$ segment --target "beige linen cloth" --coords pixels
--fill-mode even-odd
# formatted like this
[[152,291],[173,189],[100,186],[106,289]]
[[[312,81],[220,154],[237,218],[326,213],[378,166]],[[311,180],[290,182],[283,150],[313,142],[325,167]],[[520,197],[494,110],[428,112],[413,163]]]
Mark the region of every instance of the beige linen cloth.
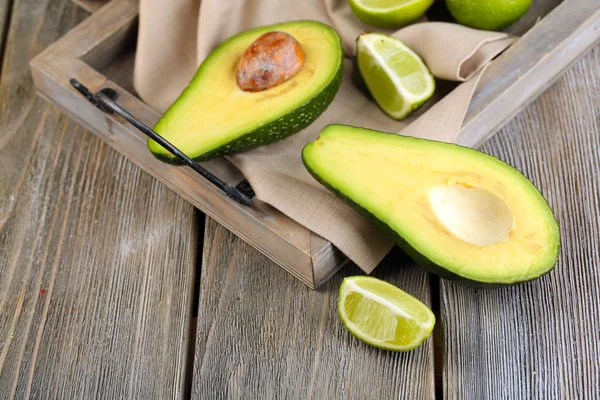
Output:
[[[317,138],[321,129],[328,124],[340,123],[431,139],[454,142],[463,120],[465,112],[483,67],[493,58],[513,42],[514,38],[503,33],[479,31],[453,24],[421,21],[396,32],[379,29],[363,24],[353,15],[346,0],[141,0],[139,33],[134,74],[135,88],[144,101],[159,111],[165,111],[187,85],[198,66],[214,47],[227,38],[241,31],[258,26],[294,20],[309,19],[321,21],[334,27],[342,37],[346,58],[343,83],[335,99],[324,114],[308,128],[282,141],[229,157],[230,161],[244,174],[260,200],[271,205],[312,231],[329,240],[367,273],[372,271],[393,246],[392,240],[319,184],[307,173],[301,161],[301,150],[306,143]],[[364,30],[390,33],[402,40],[422,57],[438,79],[465,82],[444,97],[439,92],[418,115],[402,121],[392,121],[365,94],[352,61],[356,37]]]

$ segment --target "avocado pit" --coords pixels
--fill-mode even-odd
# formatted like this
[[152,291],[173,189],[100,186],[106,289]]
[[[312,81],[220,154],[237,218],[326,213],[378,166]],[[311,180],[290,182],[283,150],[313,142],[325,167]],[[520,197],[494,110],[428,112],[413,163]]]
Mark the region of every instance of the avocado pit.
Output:
[[486,246],[501,242],[507,239],[515,224],[514,216],[504,200],[498,196],[485,190],[464,185],[449,185],[445,184],[432,188],[429,193],[431,207],[440,222],[453,234],[460,239],[478,246]]
[[259,92],[279,85],[296,76],[302,69],[305,63],[305,56],[300,44],[294,37],[287,33],[279,31],[271,31],[260,36],[246,49],[238,64],[236,78],[237,84],[240,89],[247,92]]

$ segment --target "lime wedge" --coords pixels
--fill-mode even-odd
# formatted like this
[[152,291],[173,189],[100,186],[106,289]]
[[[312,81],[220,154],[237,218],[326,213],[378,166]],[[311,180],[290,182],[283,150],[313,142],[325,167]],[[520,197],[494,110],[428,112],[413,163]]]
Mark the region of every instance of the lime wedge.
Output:
[[435,316],[428,307],[417,299],[388,283],[375,278],[363,276],[346,277],[342,283],[339,291],[338,308],[339,316],[347,330],[358,339],[366,343],[379,348],[395,351],[407,351],[416,348],[430,335],[435,323]]
[[382,110],[391,117],[398,120],[405,118],[423,104],[433,95],[435,88],[435,82],[431,73],[421,58],[399,40],[386,35],[374,33],[362,33],[357,40],[357,59],[360,72],[366,83],[367,87]]
[[402,26],[414,21],[422,16],[431,5],[433,4],[434,0],[349,0],[349,4],[353,12],[361,21],[374,26],[385,28],[394,28]]

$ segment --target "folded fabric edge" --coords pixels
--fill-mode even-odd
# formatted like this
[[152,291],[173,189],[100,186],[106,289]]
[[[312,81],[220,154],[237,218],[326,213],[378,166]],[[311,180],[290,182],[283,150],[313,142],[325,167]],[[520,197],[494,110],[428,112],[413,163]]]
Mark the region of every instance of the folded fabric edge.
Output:
[[[491,60],[507,49],[518,37],[506,34],[502,37],[492,38],[485,40],[462,60],[459,64],[458,78],[462,81],[467,81],[481,70],[487,66]],[[491,46],[491,51],[485,52],[480,59],[475,62],[476,66],[472,66],[472,70],[470,70],[469,65],[473,61],[475,61],[476,55],[481,52],[483,52],[484,47],[488,47],[488,51]]]

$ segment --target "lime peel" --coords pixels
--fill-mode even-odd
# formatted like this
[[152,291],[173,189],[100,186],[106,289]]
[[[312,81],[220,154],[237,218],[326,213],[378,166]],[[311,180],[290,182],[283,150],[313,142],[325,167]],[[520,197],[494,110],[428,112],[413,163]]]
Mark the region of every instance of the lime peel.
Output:
[[412,0],[400,1],[378,0],[349,0],[350,7],[355,15],[363,22],[371,25],[383,28],[396,28],[410,23],[421,17],[434,2],[434,0]]
[[500,30],[514,23],[522,17],[530,7],[533,1],[531,0],[446,0],[446,5],[449,11],[458,23],[477,29],[489,30],[494,31]]
[[[367,4],[363,1],[357,1],[354,3],[360,3],[363,9],[378,13],[387,13],[391,11],[397,10],[402,7],[406,7],[415,4],[422,3],[424,0],[409,0],[405,1],[400,4],[392,5],[390,1],[390,6],[386,8],[384,7],[374,7]],[[372,1],[366,1],[366,3],[372,3]]]

